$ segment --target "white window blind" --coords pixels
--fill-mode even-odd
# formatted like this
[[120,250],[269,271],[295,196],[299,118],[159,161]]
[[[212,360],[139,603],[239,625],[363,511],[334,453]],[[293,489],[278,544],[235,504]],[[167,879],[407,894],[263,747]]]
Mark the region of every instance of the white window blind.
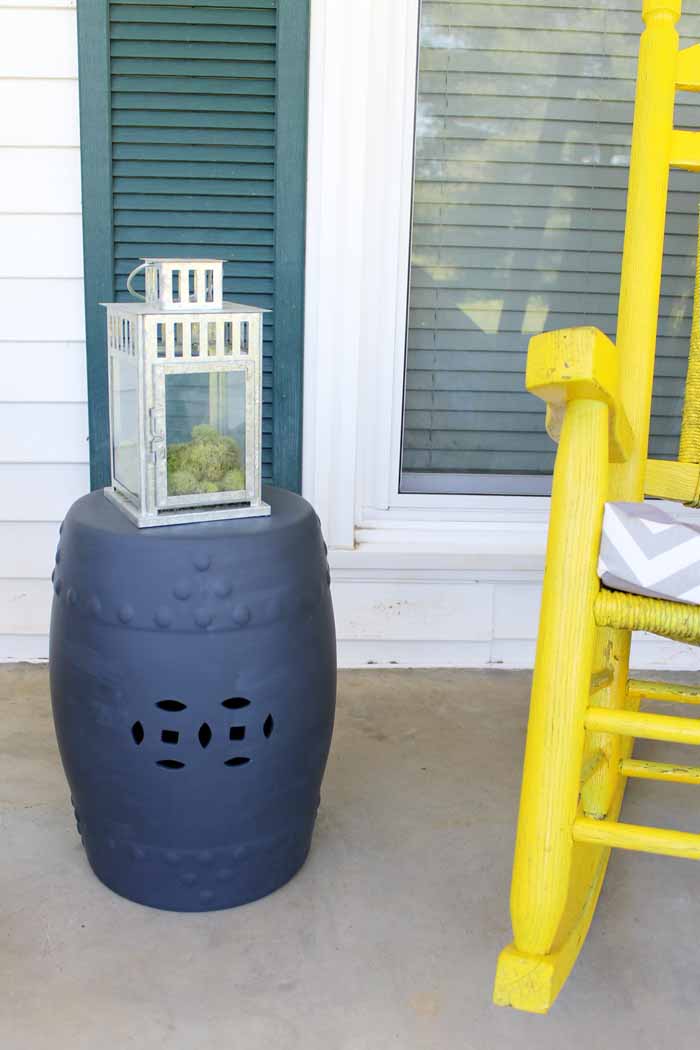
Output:
[[[424,0],[421,7],[413,208],[401,483],[402,491],[547,492],[556,449],[544,431],[544,406],[524,390],[526,350],[531,334],[571,325],[594,324],[615,339],[637,51],[641,29],[641,0],[553,0],[489,2]],[[676,455],[691,313],[700,175],[674,171],[671,176],[650,445],[651,456]],[[700,0],[686,0],[680,27],[683,43],[700,41]],[[700,98],[679,93],[676,126],[700,128]]]

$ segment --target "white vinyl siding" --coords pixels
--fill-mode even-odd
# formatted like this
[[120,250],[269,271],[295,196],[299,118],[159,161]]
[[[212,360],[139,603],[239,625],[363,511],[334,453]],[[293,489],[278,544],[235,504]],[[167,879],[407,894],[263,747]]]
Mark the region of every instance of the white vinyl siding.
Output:
[[89,488],[83,305],[75,0],[42,0],[41,7],[25,2],[0,0],[0,191],[0,493],[0,660],[44,658],[47,654],[52,570],[59,526],[66,509]]
[[[637,50],[642,24],[638,0],[546,0],[493,3],[423,0],[421,15],[412,247],[402,470],[404,490],[465,491],[484,489],[477,476],[491,475],[487,491],[542,491],[553,464],[554,446],[544,431],[544,407],[524,390],[525,351],[532,333],[588,323],[615,337]],[[671,457],[676,454],[691,309],[700,176],[676,171],[671,176],[650,454]],[[679,29],[688,44],[700,39],[700,1],[686,2]],[[700,127],[698,99],[680,94],[676,124],[685,127]]]

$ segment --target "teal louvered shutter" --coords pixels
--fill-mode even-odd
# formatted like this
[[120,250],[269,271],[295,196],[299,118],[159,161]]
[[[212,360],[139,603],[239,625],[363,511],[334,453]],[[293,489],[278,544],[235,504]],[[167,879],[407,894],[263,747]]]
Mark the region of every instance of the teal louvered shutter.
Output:
[[[640,0],[511,0],[507,3],[422,0],[402,472],[402,491],[538,493],[547,491],[556,448],[544,432],[543,406],[523,389],[527,343],[533,333],[573,325],[594,324],[615,338],[637,52],[642,25]],[[651,456],[672,457],[676,454],[689,334],[697,222],[697,175],[674,170],[671,175],[650,446]],[[686,44],[700,38],[700,2],[686,1],[680,29]],[[680,93],[675,123],[682,127],[699,127],[698,101]]]
[[268,308],[264,326],[263,477],[294,489],[300,486],[305,154],[308,0],[95,0],[78,5],[87,329],[92,485],[107,484],[109,467],[103,317],[96,305],[99,300],[128,298],[125,280],[142,255],[226,258],[224,296]]

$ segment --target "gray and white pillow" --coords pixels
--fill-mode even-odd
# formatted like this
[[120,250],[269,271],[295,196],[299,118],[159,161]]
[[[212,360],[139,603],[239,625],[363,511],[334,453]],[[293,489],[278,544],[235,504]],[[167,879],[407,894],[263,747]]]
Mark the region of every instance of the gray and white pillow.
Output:
[[[650,503],[610,502],[605,505],[598,569],[598,574],[605,587],[631,593],[696,605],[700,604],[700,514],[696,525],[681,520]],[[686,508],[679,508],[679,513],[689,514]]]

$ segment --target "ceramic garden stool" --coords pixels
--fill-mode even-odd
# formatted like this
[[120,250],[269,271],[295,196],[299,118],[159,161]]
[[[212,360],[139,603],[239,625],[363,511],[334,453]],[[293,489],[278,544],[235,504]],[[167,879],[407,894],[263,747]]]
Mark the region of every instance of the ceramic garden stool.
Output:
[[309,849],[333,726],[336,680],[335,634],[325,550],[317,515],[299,495],[270,487],[263,495],[272,506],[272,515],[138,530],[99,490],[75,502],[65,520],[56,557],[50,652],[51,692],[57,736],[82,840],[92,869],[103,882],[124,897],[159,908],[194,912],[230,907],[267,895],[291,878],[303,864]]

